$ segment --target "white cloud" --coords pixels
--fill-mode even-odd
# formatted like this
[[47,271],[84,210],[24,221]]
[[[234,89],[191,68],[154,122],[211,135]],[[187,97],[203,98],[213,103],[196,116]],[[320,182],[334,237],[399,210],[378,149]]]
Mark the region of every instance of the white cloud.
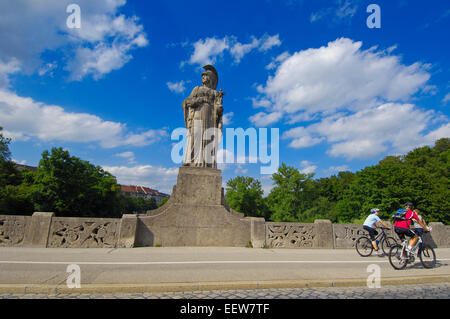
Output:
[[304,148],[327,142],[329,146],[327,154],[333,157],[344,157],[348,159],[373,157],[388,151],[406,152],[415,147],[432,144],[437,138],[448,136],[448,118],[436,112],[423,110],[412,104],[405,103],[416,93],[433,93],[437,88],[426,84],[431,75],[427,72],[430,66],[417,62],[410,65],[403,65],[399,57],[391,54],[396,46],[381,51],[375,47],[365,50],[361,50],[362,44],[342,37],[320,48],[303,50],[290,55],[286,53],[275,59],[267,68],[276,68],[274,75],[269,77],[265,85],[256,86],[260,96],[253,99],[253,107],[264,107],[265,112],[260,112],[250,117],[250,122],[267,125],[275,123],[284,118],[290,124],[315,121],[314,124],[295,127],[284,132],[281,138],[290,140],[289,148]]
[[313,163],[307,160],[303,160],[300,162],[300,166],[304,167],[307,166],[312,165]]
[[4,62],[0,59],[0,89],[3,88],[8,88],[9,86],[9,76],[12,74],[19,72],[21,68],[20,64],[18,60],[14,58],[12,58],[8,60],[10,61]]
[[203,40],[201,39],[193,44],[194,48],[194,52],[189,59],[188,63],[193,64],[199,64],[203,65],[210,64],[214,64],[217,56],[222,54],[225,50],[230,48],[229,39],[226,37],[222,39],[211,38],[207,38]]
[[129,151],[125,152],[115,154],[115,156],[123,158],[127,160],[129,164],[135,164],[136,162],[135,158],[135,154],[133,152]]
[[341,0],[339,0],[339,5],[336,11],[336,13],[337,17],[342,19],[352,17],[354,16],[358,8],[358,5],[351,2],[352,1],[346,0],[344,2]]
[[121,157],[124,158],[134,158],[135,156],[133,152],[129,151],[125,152],[115,154],[115,156]]
[[303,166],[301,170],[299,171],[304,174],[308,174],[315,173],[318,167],[315,165],[311,165],[307,164],[309,165],[301,165]]
[[450,101],[450,93],[447,93],[442,102],[445,104]]
[[318,122],[305,127],[298,127],[287,131],[283,134],[282,139],[293,139],[289,146],[293,148],[300,148],[313,146],[325,140],[329,143],[330,147],[327,152],[331,157],[344,157],[349,159],[360,158],[371,158],[389,150],[399,152],[406,152],[418,146],[433,144],[437,138],[450,136],[450,125],[446,116],[440,119],[446,122],[436,129],[432,129],[432,122],[436,117],[435,112],[422,110],[411,104],[387,103],[380,106],[357,112],[353,114],[325,117]]
[[265,101],[264,105],[270,105],[270,111],[294,116],[299,113],[314,114],[320,112],[332,113],[344,109],[355,111],[372,106],[384,101],[406,101],[427,82],[430,76],[426,70],[427,66],[417,63],[407,66],[400,64],[400,57],[387,55],[385,51],[377,51],[373,48],[366,50],[361,50],[362,42],[355,42],[349,39],[342,38],[331,42],[326,46],[316,49],[309,49],[297,52],[284,59],[276,70],[275,75],[269,77],[265,85],[258,88],[261,95],[258,100]]
[[[25,74],[36,73],[41,76],[47,75],[51,76],[60,65],[70,72],[69,80],[80,80],[90,75],[97,79],[112,71],[120,68],[132,58],[131,51],[136,48],[146,46],[148,41],[142,25],[138,24],[138,18],[119,14],[119,9],[127,2],[123,0],[100,0],[96,1],[80,0],[76,2],[81,7],[81,17],[82,21],[80,29],[68,29],[66,22],[69,15],[65,10],[72,1],[66,0],[41,0],[29,1],[0,2],[0,85],[0,119],[7,135],[17,140],[27,140],[34,137],[44,141],[57,140],[72,142],[97,142],[103,147],[109,148],[126,145],[139,146],[148,145],[157,141],[168,133],[163,130],[150,130],[138,133],[132,133],[128,131],[125,124],[116,122],[106,121],[92,114],[67,112],[62,106],[45,104],[26,97],[22,97],[11,91],[9,84],[11,75],[20,73]],[[58,50],[62,61],[42,61],[42,52]]]
[[222,120],[223,122],[223,126],[226,126],[231,124],[232,123],[232,119],[234,115],[234,112],[227,112],[229,113],[224,113],[223,116]]
[[281,118],[282,117],[282,113],[278,112],[269,113],[269,114],[262,112],[260,112],[250,117],[249,119],[252,124],[258,127],[266,127],[274,123],[278,122]]
[[226,36],[221,39],[215,38],[216,37],[201,39],[193,43],[194,52],[193,52],[188,61],[182,62],[182,66],[185,63],[194,64],[198,64],[202,66],[208,64],[214,64],[218,57],[222,56],[226,51],[233,57],[235,62],[239,64],[243,57],[254,49],[258,49],[258,51],[265,52],[276,46],[282,45],[278,35],[270,36],[266,34],[259,39],[253,36],[250,43],[245,43],[238,42],[236,36]]
[[131,133],[127,131],[126,125],[118,122],[106,121],[95,115],[84,113],[74,113],[65,111],[62,107],[54,105],[47,105],[29,98],[21,97],[11,92],[0,90],[0,117],[5,130],[5,135],[18,140],[27,140],[34,137],[44,141],[56,140],[72,142],[97,142],[103,147],[108,148],[112,148],[120,146],[143,146],[151,144],[168,135],[165,130],[150,130],[140,133]]
[[357,158],[370,158],[378,155],[383,152],[387,151],[387,147],[382,142],[369,139],[363,139],[359,138],[361,139],[347,141],[339,143],[334,144],[328,152],[330,156],[337,157],[342,156],[350,159]]
[[282,139],[292,139],[292,141],[289,145],[290,147],[299,149],[300,148],[304,148],[313,146],[322,142],[323,141],[323,137],[312,137],[310,131],[303,127],[297,127],[287,131],[282,135]]
[[64,60],[70,62],[63,68],[70,72],[69,80],[79,80],[88,75],[93,75],[96,80],[108,73],[121,67],[131,59],[131,51],[136,48],[146,46],[148,41],[142,25],[138,24],[138,17],[127,17],[119,12],[120,8],[126,4],[126,0],[79,0],[75,2],[81,7],[81,29],[71,29],[67,27],[66,21],[70,14],[66,12],[66,7],[74,1],[68,0],[39,0],[29,1],[19,0],[17,1],[4,1],[0,3],[0,55],[5,59],[16,59],[22,66],[21,71],[29,74],[36,71],[42,75],[46,74],[45,69],[50,61],[42,61],[42,53],[48,50],[59,50],[65,55]]
[[248,173],[248,169],[247,167],[246,169],[244,164],[237,164],[235,169],[234,172],[235,175],[244,175]]
[[266,66],[266,69],[271,70],[271,69],[275,69],[279,64],[280,63],[284,61],[291,56],[290,55],[288,52],[284,52],[273,59],[271,63]]
[[230,48],[230,53],[234,58],[236,63],[239,63],[242,58],[252,50],[258,47],[260,41],[257,39],[253,37],[252,43],[244,44],[238,42],[233,45],[234,46]]
[[336,23],[345,22],[350,23],[351,19],[356,13],[358,9],[358,1],[352,0],[353,1],[347,0],[335,0],[331,7],[324,8],[316,12],[313,12],[310,17],[310,22],[313,23],[322,19],[327,18],[327,23],[331,22]]
[[11,159],[11,161],[18,164],[24,165],[28,162],[26,160],[22,160],[20,161],[15,159]]
[[51,77],[53,77],[53,69],[54,71],[57,67],[58,66],[56,62],[52,62],[54,63],[47,63],[39,68],[38,71],[39,76],[43,76],[43,75],[47,74]]
[[167,85],[170,91],[177,93],[182,93],[186,90],[185,86],[185,82],[184,81],[181,81],[177,82],[167,82]]
[[254,108],[264,107],[265,108],[270,109],[271,105],[272,107],[272,102],[270,100],[266,99],[260,99],[252,98],[252,103]]
[[261,43],[258,50],[261,51],[267,51],[273,48],[281,45],[281,42],[277,33],[276,35],[272,36],[265,35],[260,41]]
[[129,49],[129,45],[121,45],[117,46],[114,44],[110,46],[104,43],[100,43],[93,49],[83,47],[76,50],[75,57],[68,64],[66,68],[71,74],[70,79],[76,81],[80,81],[87,75],[92,74],[93,78],[97,80],[114,70],[118,70],[133,57],[127,53]]
[[102,166],[104,170],[109,172],[116,177],[119,184],[128,185],[138,185],[153,188],[165,193],[171,193],[173,187],[176,183],[178,168],[166,168],[158,166],[146,165],[142,165],[140,166]]
[[437,140],[441,138],[450,137],[450,123],[447,123],[434,130],[430,132],[424,137],[424,142],[421,144],[425,144],[429,145],[432,144]]
[[330,166],[325,172],[329,174],[337,173],[347,171],[351,171],[349,167],[347,165],[343,165],[341,166]]

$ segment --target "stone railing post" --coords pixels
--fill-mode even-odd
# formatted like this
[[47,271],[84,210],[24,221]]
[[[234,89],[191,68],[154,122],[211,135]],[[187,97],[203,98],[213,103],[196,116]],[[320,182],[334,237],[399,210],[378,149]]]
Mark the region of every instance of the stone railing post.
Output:
[[316,235],[314,239],[314,248],[318,248],[333,249],[334,247],[333,228],[332,224],[330,220],[316,220],[315,219],[314,224]]
[[137,229],[138,221],[137,215],[131,214],[125,214],[122,216],[118,241],[117,246],[119,248],[133,248],[135,245]]
[[36,212],[32,215],[30,223],[27,226],[25,233],[23,247],[33,247],[46,248],[47,246],[50,229],[54,213],[50,212]]
[[429,233],[424,233],[424,241],[430,244],[434,247],[450,247],[450,235],[449,237],[450,232],[448,230],[447,226],[445,225],[441,222],[431,222],[428,224],[432,227],[432,231]]
[[266,237],[266,233],[265,220],[264,218],[251,217],[251,240],[253,248],[263,248],[265,244]]

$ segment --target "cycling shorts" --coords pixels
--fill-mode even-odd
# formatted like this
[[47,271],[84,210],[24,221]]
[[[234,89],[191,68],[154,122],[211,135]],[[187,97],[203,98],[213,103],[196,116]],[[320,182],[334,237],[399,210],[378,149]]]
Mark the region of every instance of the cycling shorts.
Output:
[[375,229],[368,226],[363,226],[363,229],[367,231],[369,234],[369,238],[370,236],[371,241],[376,241],[375,236],[379,234],[378,233]]
[[397,234],[401,240],[403,240],[405,235],[409,237],[414,237],[416,234],[413,230],[399,227],[395,227],[394,229]]
[[414,231],[417,235],[422,236],[423,236],[424,230],[423,228],[414,228]]

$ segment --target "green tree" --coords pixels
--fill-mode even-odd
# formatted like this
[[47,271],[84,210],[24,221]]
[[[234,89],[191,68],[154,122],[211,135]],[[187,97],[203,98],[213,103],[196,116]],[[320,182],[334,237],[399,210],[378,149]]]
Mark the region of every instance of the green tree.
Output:
[[277,172],[271,176],[275,186],[267,197],[268,206],[271,213],[270,218],[272,221],[283,222],[295,222],[302,221],[301,213],[312,207],[311,204],[316,198],[317,194],[314,189],[314,184],[312,180],[313,174],[301,174],[298,169],[288,166],[282,163]]
[[157,206],[157,208],[158,208],[164,205],[169,199],[170,198],[167,197],[163,198]]
[[417,208],[423,212],[427,221],[439,221],[450,224],[450,187],[449,183],[450,161],[450,139],[445,138],[436,141],[434,148],[428,146],[417,148],[402,156],[389,156],[380,161],[377,165],[367,167],[356,173],[347,191],[345,191],[343,197],[339,199],[335,209],[340,222],[349,222],[361,219],[368,214],[370,208],[377,207],[383,212],[381,218],[390,218],[392,212],[402,207],[405,202],[413,202]]
[[2,133],[1,132],[3,129],[0,125],[0,162],[2,162],[9,161],[10,159],[11,154],[8,146],[11,140],[11,139],[4,137]]
[[34,210],[34,205],[30,197],[30,187],[23,184],[19,185],[7,185],[0,188],[0,214],[9,215],[21,215],[28,216],[33,214]]
[[31,197],[37,211],[52,211],[58,216],[63,216],[70,217],[74,216],[81,217],[120,217],[120,188],[116,181],[115,177],[98,166],[93,165],[76,157],[70,156],[69,152],[60,148],[52,148],[51,153],[44,151],[37,171],[33,174],[31,192]]
[[29,189],[26,185],[21,185],[23,180],[22,173],[17,168],[15,163],[11,161],[11,154],[9,148],[10,139],[4,137],[1,132],[3,127],[0,127],[0,214],[12,214],[31,215],[33,212],[33,205],[29,195]]
[[238,177],[231,179],[227,182],[226,195],[226,202],[231,208],[248,216],[259,217],[267,217],[268,212],[263,197],[264,192],[262,189],[260,181],[250,177],[246,177],[238,176]]
[[323,196],[319,196],[312,204],[312,207],[308,209],[301,214],[301,218],[302,222],[311,223],[318,219],[328,219],[334,223],[338,222],[338,216],[336,212],[336,203],[331,201],[327,198]]
[[139,197],[133,197],[129,196],[121,195],[120,203],[121,209],[122,214],[145,214],[148,210],[152,210],[157,208],[156,202],[154,198],[146,199]]

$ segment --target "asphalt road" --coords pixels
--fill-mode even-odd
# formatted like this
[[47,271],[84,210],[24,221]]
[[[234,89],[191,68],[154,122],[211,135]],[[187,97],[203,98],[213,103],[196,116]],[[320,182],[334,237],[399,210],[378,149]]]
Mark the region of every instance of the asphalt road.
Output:
[[70,274],[67,270],[68,265],[75,264],[80,267],[81,285],[139,285],[152,284],[169,285],[177,283],[222,283],[257,282],[258,284],[266,282],[308,282],[326,280],[366,280],[372,273],[369,266],[378,265],[381,278],[450,276],[450,248],[436,249],[438,263],[434,269],[424,269],[419,260],[402,271],[393,270],[386,257],[373,256],[364,258],[359,256],[354,249],[339,250],[307,249],[265,249],[202,247],[179,247],[169,248],[161,247],[156,248],[112,249],[50,249],[28,248],[0,248],[0,286],[15,285],[65,285],[67,279]]

